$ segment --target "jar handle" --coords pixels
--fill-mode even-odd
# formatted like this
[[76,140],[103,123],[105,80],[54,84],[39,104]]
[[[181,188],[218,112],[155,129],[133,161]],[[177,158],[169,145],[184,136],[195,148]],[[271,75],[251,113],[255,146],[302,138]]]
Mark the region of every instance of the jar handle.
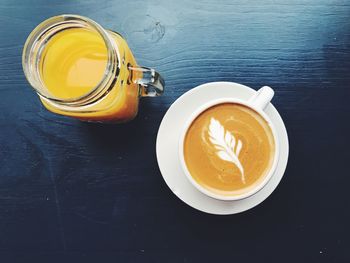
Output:
[[140,78],[136,78],[135,82],[140,85],[140,96],[145,97],[153,97],[162,95],[164,91],[165,82],[161,76],[158,72],[151,68],[143,67],[133,67],[129,66],[129,70],[133,71],[137,74],[134,75],[138,75],[142,76]]

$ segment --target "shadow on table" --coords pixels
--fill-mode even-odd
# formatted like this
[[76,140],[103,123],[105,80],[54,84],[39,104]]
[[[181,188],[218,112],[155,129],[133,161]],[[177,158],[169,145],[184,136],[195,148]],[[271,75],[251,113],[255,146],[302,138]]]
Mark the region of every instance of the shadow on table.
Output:
[[131,121],[123,123],[97,123],[81,122],[80,127],[86,135],[90,145],[93,146],[103,147],[103,151],[107,152],[114,151],[118,149],[125,149],[127,152],[127,148],[140,147],[144,146],[149,141],[155,142],[156,136],[162,115],[161,116],[159,110],[155,105],[148,101],[144,101],[140,104],[138,115]]

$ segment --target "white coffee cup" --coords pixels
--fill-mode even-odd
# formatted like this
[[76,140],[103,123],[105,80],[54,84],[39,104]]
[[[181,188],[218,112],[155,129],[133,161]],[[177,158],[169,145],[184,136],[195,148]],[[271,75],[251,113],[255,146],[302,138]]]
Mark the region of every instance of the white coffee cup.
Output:
[[[264,86],[257,91],[248,101],[232,98],[225,98],[212,100],[195,110],[186,122],[180,134],[179,145],[179,157],[182,168],[186,176],[193,186],[201,192],[206,195],[213,198],[226,201],[239,200],[252,196],[263,188],[268,182],[270,180],[276,169],[279,157],[279,142],[276,130],[270,119],[264,111],[266,107],[270,102],[274,95],[274,91],[270,87]],[[238,195],[222,195],[213,192],[205,188],[195,181],[195,180],[190,173],[185,162],[184,153],[184,142],[186,134],[193,121],[203,112],[214,105],[222,104],[223,103],[235,103],[243,105],[250,108],[259,114],[268,124],[271,129],[275,144],[275,150],[273,162],[271,167],[267,174],[261,182],[257,183],[254,187],[243,193]]]

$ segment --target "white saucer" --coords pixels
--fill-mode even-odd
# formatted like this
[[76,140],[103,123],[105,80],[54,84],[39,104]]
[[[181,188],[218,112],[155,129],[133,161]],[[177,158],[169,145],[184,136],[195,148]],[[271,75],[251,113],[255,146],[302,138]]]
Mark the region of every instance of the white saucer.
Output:
[[280,158],[275,173],[265,187],[257,193],[252,196],[242,200],[236,201],[220,201],[207,196],[198,191],[188,180],[182,170],[178,155],[178,143],[181,129],[183,128],[185,122],[193,111],[210,100],[231,97],[241,99],[248,99],[254,94],[255,90],[240,84],[229,82],[214,82],[201,85],[187,92],[177,99],[171,106],[166,113],[160,125],[157,137],[156,149],[158,164],[163,177],[167,185],[177,197],[190,206],[201,211],[212,214],[228,215],[242,212],[252,208],[262,202],[272,193],[279,183],[284,173],[287,164],[289,149],[288,138],[285,126],[278,112],[270,102],[265,111],[275,126],[280,142]]

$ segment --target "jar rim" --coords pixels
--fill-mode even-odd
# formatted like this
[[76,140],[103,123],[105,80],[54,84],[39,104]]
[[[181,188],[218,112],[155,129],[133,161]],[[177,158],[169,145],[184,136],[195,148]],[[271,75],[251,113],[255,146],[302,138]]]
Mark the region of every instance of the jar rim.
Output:
[[[69,14],[64,14],[49,18],[39,24],[29,35],[24,45],[22,56],[22,65],[25,76],[38,95],[47,100],[53,103],[70,106],[82,106],[97,100],[103,96],[107,92],[109,92],[111,85],[117,78],[119,74],[121,64],[120,53],[117,45],[110,35],[96,22],[86,17]],[[99,83],[85,94],[75,98],[64,99],[53,96],[47,92],[47,89],[41,78],[41,75],[39,71],[39,63],[41,53],[51,37],[62,30],[70,28],[77,28],[77,27],[93,29],[95,31],[101,36],[107,48],[107,62],[103,77],[102,78]]]

